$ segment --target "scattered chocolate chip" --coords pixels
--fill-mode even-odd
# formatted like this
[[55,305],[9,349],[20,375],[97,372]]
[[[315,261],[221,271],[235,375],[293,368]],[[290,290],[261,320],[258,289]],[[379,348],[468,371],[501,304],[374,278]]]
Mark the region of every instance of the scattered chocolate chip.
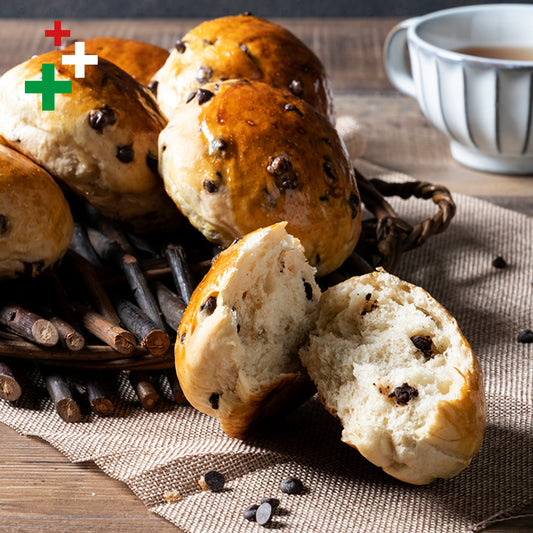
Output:
[[210,81],[213,75],[213,69],[205,65],[201,65],[198,69],[196,75],[196,81],[201,84],[204,84]]
[[302,95],[304,91],[303,84],[300,80],[296,79],[293,79],[289,85],[289,87],[290,91],[296,96],[300,96]]
[[213,492],[220,492],[223,490],[225,483],[225,479],[224,475],[216,471],[212,470],[203,475],[200,479],[199,482],[200,487],[204,490],[209,490]]
[[217,154],[221,154],[226,151],[227,145],[227,144],[225,140],[219,137],[212,139],[209,144],[209,151],[210,155]]
[[185,332],[181,335],[180,339],[180,343],[183,344],[184,344],[186,336],[186,332]]
[[251,120],[247,120],[247,124],[251,126],[255,126],[255,122]]
[[327,195],[323,195],[319,197],[319,200],[322,201],[329,201],[329,197]]
[[167,149],[167,145],[163,145],[162,148],[162,152],[163,152]]
[[247,45],[243,43],[239,47],[247,56],[251,58],[252,56],[250,51]]
[[525,329],[527,330],[524,330],[519,333],[517,338],[518,342],[523,343],[533,343],[533,331],[529,329]]
[[307,281],[304,281],[304,285],[305,293],[307,300],[312,300],[313,296],[313,292],[312,287]]
[[273,515],[273,510],[271,504],[264,502],[257,508],[255,517],[256,521],[259,525],[266,525],[270,523]]
[[154,96],[157,96],[157,91],[159,83],[157,80],[152,80],[147,86]]
[[236,327],[237,333],[240,333],[241,325],[239,324],[238,323]]
[[408,383],[404,383],[399,387],[394,388],[393,392],[388,395],[389,398],[395,398],[396,405],[405,405],[413,398],[418,396],[418,392],[416,388],[409,386]]
[[187,96],[186,100],[186,104],[191,102],[196,96],[197,95],[197,91],[193,91]]
[[303,113],[295,104],[291,103],[288,103],[284,105],[284,110],[287,111],[292,112],[296,112],[299,116],[303,117],[304,116]]
[[290,477],[283,480],[280,485],[280,490],[285,493],[290,494],[300,494],[303,490],[303,483],[298,478]]
[[157,156],[156,156],[149,151],[146,157],[146,162],[148,167],[152,172],[157,173],[158,171],[158,160]]
[[505,259],[503,257],[499,256],[492,261],[492,266],[499,269],[503,269],[507,267],[507,263]]
[[220,82],[219,84],[218,82],[214,84],[213,87],[213,88],[215,92],[219,90],[220,88]]
[[186,50],[186,41],[178,40],[175,44],[175,49],[176,49],[178,53],[183,54]]
[[237,243],[241,240],[242,240],[242,237],[237,237],[239,238],[234,239],[231,244],[232,245],[236,244]]
[[211,296],[200,306],[200,311],[205,311],[208,315],[212,314],[215,310],[217,305],[217,301],[215,296]]
[[210,397],[209,398],[209,402],[212,408],[216,410],[217,409],[219,408],[219,404],[220,394],[218,393],[212,393]]
[[258,504],[253,504],[249,506],[243,511],[243,514],[244,518],[250,521],[255,521],[256,519],[256,512],[259,506]]
[[4,235],[8,230],[8,220],[4,215],[0,215],[0,235]]
[[269,503],[271,506],[273,510],[274,513],[277,508],[278,508],[280,504],[280,500],[276,498],[263,498],[262,500],[261,498],[260,504],[267,503]]
[[365,295],[365,300],[368,301],[371,299],[372,295],[371,293],[367,293],[366,297]]
[[252,16],[252,13],[249,11],[245,11],[243,14],[243,16]]
[[359,199],[358,195],[354,192],[352,191],[350,194],[349,200],[349,204],[351,208],[352,214],[352,219],[356,217],[358,212],[359,203]]
[[95,109],[90,111],[88,119],[90,127],[100,133],[102,133],[103,128],[108,125],[112,125],[116,123],[116,118],[113,110],[106,104],[104,107]]
[[201,88],[197,90],[198,100],[198,104],[201,105],[207,102],[215,96],[214,93],[208,90]]
[[207,179],[203,181],[203,187],[209,194],[217,192],[218,188],[218,185],[213,181]]
[[329,182],[337,181],[338,177],[337,172],[333,164],[330,160],[325,160],[323,164],[324,173],[325,172]]
[[132,146],[130,145],[124,145],[126,146],[121,146],[117,148],[117,151],[116,156],[121,162],[126,163],[132,162],[134,158],[134,151]]

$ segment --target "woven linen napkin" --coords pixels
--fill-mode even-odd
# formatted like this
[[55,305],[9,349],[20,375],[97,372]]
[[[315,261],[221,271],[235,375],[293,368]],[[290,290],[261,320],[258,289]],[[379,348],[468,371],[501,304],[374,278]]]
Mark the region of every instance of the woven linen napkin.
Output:
[[[479,531],[486,525],[510,515],[533,500],[533,345],[516,342],[520,330],[533,327],[533,219],[470,197],[455,195],[457,214],[450,227],[417,250],[404,254],[396,274],[426,289],[453,313],[479,360],[484,371],[488,405],[488,418],[484,444],[470,466],[454,479],[437,481],[427,486],[411,486],[391,478],[340,441],[341,425],[313,398],[284,418],[266,428],[257,439],[245,442],[229,438],[220,430],[217,422],[186,405],[167,404],[157,412],[143,411],[126,381],[119,380],[115,415],[107,419],[90,415],[82,422],[70,424],[59,419],[42,386],[36,388],[36,397],[25,397],[15,405],[0,401],[0,420],[24,435],[37,436],[49,442],[74,462],[93,461],[107,474],[126,483],[148,508],[190,533],[264,532],[263,527],[242,518],[242,509],[268,495],[280,498],[282,511],[269,526],[289,532],[345,533],[350,532],[438,532]],[[435,213],[431,202],[393,199],[391,203],[401,216],[416,222]],[[201,490],[196,482],[201,474],[214,469],[225,474],[228,488],[218,494]],[[409,178],[359,160],[355,163],[365,176],[398,181]],[[279,491],[280,480],[292,475],[302,479],[308,491],[300,495],[286,495]],[[169,504],[164,497],[165,491],[178,491],[183,499]],[[504,256],[509,267],[496,270],[491,263],[496,256]]]

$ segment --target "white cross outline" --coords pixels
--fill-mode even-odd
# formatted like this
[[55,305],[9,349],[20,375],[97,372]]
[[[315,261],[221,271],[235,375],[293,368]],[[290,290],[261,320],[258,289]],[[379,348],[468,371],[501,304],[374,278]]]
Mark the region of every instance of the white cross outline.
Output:
[[98,55],[85,55],[85,41],[77,41],[75,44],[75,51],[74,55],[62,55],[62,65],[75,65],[75,78],[85,78],[85,65],[98,65]]

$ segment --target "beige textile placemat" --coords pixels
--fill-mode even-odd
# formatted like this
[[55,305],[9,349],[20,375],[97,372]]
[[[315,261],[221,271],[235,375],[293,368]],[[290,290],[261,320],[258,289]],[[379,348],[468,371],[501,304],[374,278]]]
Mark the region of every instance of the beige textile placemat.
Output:
[[[484,444],[469,468],[452,480],[440,480],[428,486],[409,486],[388,476],[362,458],[355,450],[340,442],[341,426],[313,398],[253,441],[243,442],[227,437],[213,420],[188,406],[167,405],[155,414],[142,410],[125,380],[119,383],[121,399],[113,418],[88,417],[83,422],[72,424],[61,421],[41,385],[33,398],[23,398],[16,406],[0,401],[0,420],[24,435],[38,436],[54,446],[74,462],[94,461],[105,473],[126,483],[149,508],[190,533],[264,532],[263,528],[242,518],[242,509],[266,496],[280,497],[282,511],[270,527],[288,532],[344,533],[349,532],[445,532],[475,531],[533,501],[533,344],[517,343],[517,332],[533,326],[533,219],[466,196],[456,195],[457,215],[447,231],[431,240],[419,250],[405,254],[396,274],[425,288],[454,314],[480,361],[484,371],[488,403],[488,422]],[[432,202],[393,200],[393,205],[403,217],[415,221],[434,213]],[[197,484],[198,476],[212,468],[226,474],[228,488],[219,494],[201,491]],[[298,476],[309,490],[303,495],[284,495],[278,489],[280,481],[288,476]],[[357,165],[366,176],[400,180],[408,178],[358,160]],[[184,498],[172,504],[164,502],[163,492],[176,489]],[[510,266],[502,270],[492,267],[492,260],[501,254]]]

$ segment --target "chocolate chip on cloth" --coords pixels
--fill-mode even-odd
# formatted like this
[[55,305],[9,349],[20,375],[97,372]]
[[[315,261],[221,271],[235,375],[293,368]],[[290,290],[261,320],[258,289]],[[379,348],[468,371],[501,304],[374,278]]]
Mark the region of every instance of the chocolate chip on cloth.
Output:
[[[156,45],[136,40],[132,40],[109,37],[100,37],[97,38],[85,40],[85,53],[97,55],[115,64],[143,85],[147,86],[155,73],[163,66],[169,55],[168,51]],[[65,53],[75,52],[75,45],[73,44],[64,49]]]
[[308,259],[320,277],[338,268],[352,252],[360,235],[361,223],[361,204],[352,166],[342,141],[329,122],[304,101],[298,99],[288,91],[255,81],[228,80],[218,83],[218,92],[212,84],[204,85],[189,103],[180,106],[160,136],[159,168],[168,193],[192,224],[210,240],[224,247],[229,246],[233,240],[261,227],[282,221],[288,221],[287,231],[301,241]]
[[181,103],[203,83],[242,78],[264,82],[278,88],[286,89],[307,102],[334,123],[333,99],[325,69],[316,55],[300,40],[287,30],[267,20],[251,16],[239,15],[220,18],[204,22],[191,30],[179,41],[162,68],[155,74],[154,79],[159,82],[157,96],[162,110],[170,118]]
[[13,278],[23,274],[36,275],[60,259],[68,248],[73,232],[73,222],[69,206],[60,188],[48,173],[23,155],[2,144],[0,139],[0,279]]
[[[74,66],[62,65],[61,58],[65,51],[54,51],[33,58],[13,68],[0,78],[0,133],[8,143],[43,167],[55,178],[89,202],[110,218],[124,222],[128,228],[141,232],[163,227],[168,229],[177,227],[182,217],[178,210],[165,193],[163,182],[154,169],[153,156],[158,153],[157,139],[166,122],[151,92],[114,64],[100,57],[97,65],[86,66],[84,78],[74,78]],[[55,79],[72,81],[72,94],[55,94],[55,111],[42,111],[41,94],[25,94],[25,80],[41,80],[43,63],[54,63],[56,71]]]

